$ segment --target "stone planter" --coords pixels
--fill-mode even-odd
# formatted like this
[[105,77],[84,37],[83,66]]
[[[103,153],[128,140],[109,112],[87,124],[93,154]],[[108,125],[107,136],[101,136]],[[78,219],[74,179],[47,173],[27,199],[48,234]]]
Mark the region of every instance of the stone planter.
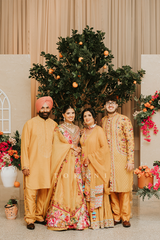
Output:
[[5,206],[5,214],[7,219],[11,220],[16,219],[18,211],[17,205],[15,204],[11,205],[7,204]]
[[14,185],[14,183],[17,177],[17,168],[14,166],[9,166],[7,167],[2,167],[1,173],[1,177],[4,187],[13,187]]

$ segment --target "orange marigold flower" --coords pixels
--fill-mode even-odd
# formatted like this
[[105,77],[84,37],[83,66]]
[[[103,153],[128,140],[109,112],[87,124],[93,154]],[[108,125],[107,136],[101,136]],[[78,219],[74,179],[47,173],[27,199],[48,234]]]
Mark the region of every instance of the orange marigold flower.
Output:
[[146,168],[145,171],[146,173],[150,173],[151,169],[150,171],[150,168]]
[[15,154],[14,155],[14,156],[17,160],[19,157],[19,155]]
[[143,112],[147,112],[147,109],[145,108],[144,107]]
[[0,135],[3,135],[3,133],[4,132],[0,131]]
[[145,176],[148,177],[151,175],[149,173],[145,173]]
[[14,154],[14,150],[8,150],[8,154],[11,156]]
[[141,167],[145,169],[149,167],[145,165],[143,165],[143,166]]
[[152,103],[152,100],[150,100],[149,103]]
[[151,111],[154,107],[155,106],[150,106]]
[[135,172],[133,173],[138,175],[140,172],[141,171],[137,168],[133,171]]
[[150,106],[150,102],[149,104],[148,102],[144,104],[144,106],[149,108]]
[[140,171],[142,168],[142,166],[139,166]]
[[13,150],[15,154],[18,154],[17,150]]
[[143,176],[144,174],[144,172],[140,172],[140,176]]

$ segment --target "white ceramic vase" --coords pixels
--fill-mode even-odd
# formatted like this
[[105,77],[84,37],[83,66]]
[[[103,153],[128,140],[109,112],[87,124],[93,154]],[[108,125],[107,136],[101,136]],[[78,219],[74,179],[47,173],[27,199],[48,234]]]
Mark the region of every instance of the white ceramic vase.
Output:
[[16,181],[17,173],[17,168],[14,166],[10,166],[6,167],[2,167],[1,173],[1,177],[4,187],[13,187],[14,185],[15,179]]

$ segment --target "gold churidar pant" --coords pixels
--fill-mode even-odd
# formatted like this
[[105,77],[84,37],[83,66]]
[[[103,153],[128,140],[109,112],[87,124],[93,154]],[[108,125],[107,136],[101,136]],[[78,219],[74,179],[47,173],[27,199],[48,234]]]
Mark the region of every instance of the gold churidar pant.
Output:
[[38,221],[42,221],[44,220],[42,216],[43,216],[43,210],[44,204],[46,200],[48,191],[48,189],[35,189],[37,190],[25,188],[24,191],[24,197],[25,215],[25,220],[27,223],[28,224],[33,223],[37,220]]
[[111,192],[110,197],[111,206],[113,213],[114,220],[117,221],[121,220],[124,221],[129,221],[130,219],[131,212],[130,199],[130,192]]

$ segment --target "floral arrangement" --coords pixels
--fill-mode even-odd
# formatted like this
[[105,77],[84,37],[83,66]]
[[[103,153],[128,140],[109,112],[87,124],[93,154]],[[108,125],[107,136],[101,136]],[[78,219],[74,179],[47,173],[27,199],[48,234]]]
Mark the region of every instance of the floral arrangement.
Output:
[[149,166],[144,166],[146,165],[142,166],[139,166],[139,168],[137,168],[134,170],[134,174],[136,174],[139,179],[141,176],[150,177],[152,176],[152,172],[150,168],[147,167]]
[[133,115],[135,120],[137,121],[137,123],[141,128],[142,132],[145,137],[144,140],[148,142],[152,141],[151,140],[150,133],[150,129],[153,129],[154,134],[157,134],[158,132],[157,126],[156,126],[155,122],[152,121],[152,117],[160,107],[160,92],[156,91],[154,95],[149,95],[145,97],[142,94],[138,100],[136,97],[134,98],[138,105],[140,109],[140,111],[135,111]]
[[150,169],[146,166],[141,166],[133,172],[139,177],[142,177],[140,176],[145,175],[147,177],[151,176],[155,176],[157,181],[155,184],[156,185],[152,185],[150,182],[148,185],[148,186],[143,187],[143,189],[138,189],[137,194],[138,195],[144,200],[145,197],[147,196],[149,200],[152,196],[154,196],[159,199],[160,197],[160,166],[156,165],[153,169]]
[[16,166],[20,171],[21,169],[21,156],[20,158],[21,152],[21,141],[20,136],[18,131],[16,131],[13,137],[6,135],[3,134],[3,132],[0,132],[0,169],[5,166],[5,167],[12,166],[10,165]]

